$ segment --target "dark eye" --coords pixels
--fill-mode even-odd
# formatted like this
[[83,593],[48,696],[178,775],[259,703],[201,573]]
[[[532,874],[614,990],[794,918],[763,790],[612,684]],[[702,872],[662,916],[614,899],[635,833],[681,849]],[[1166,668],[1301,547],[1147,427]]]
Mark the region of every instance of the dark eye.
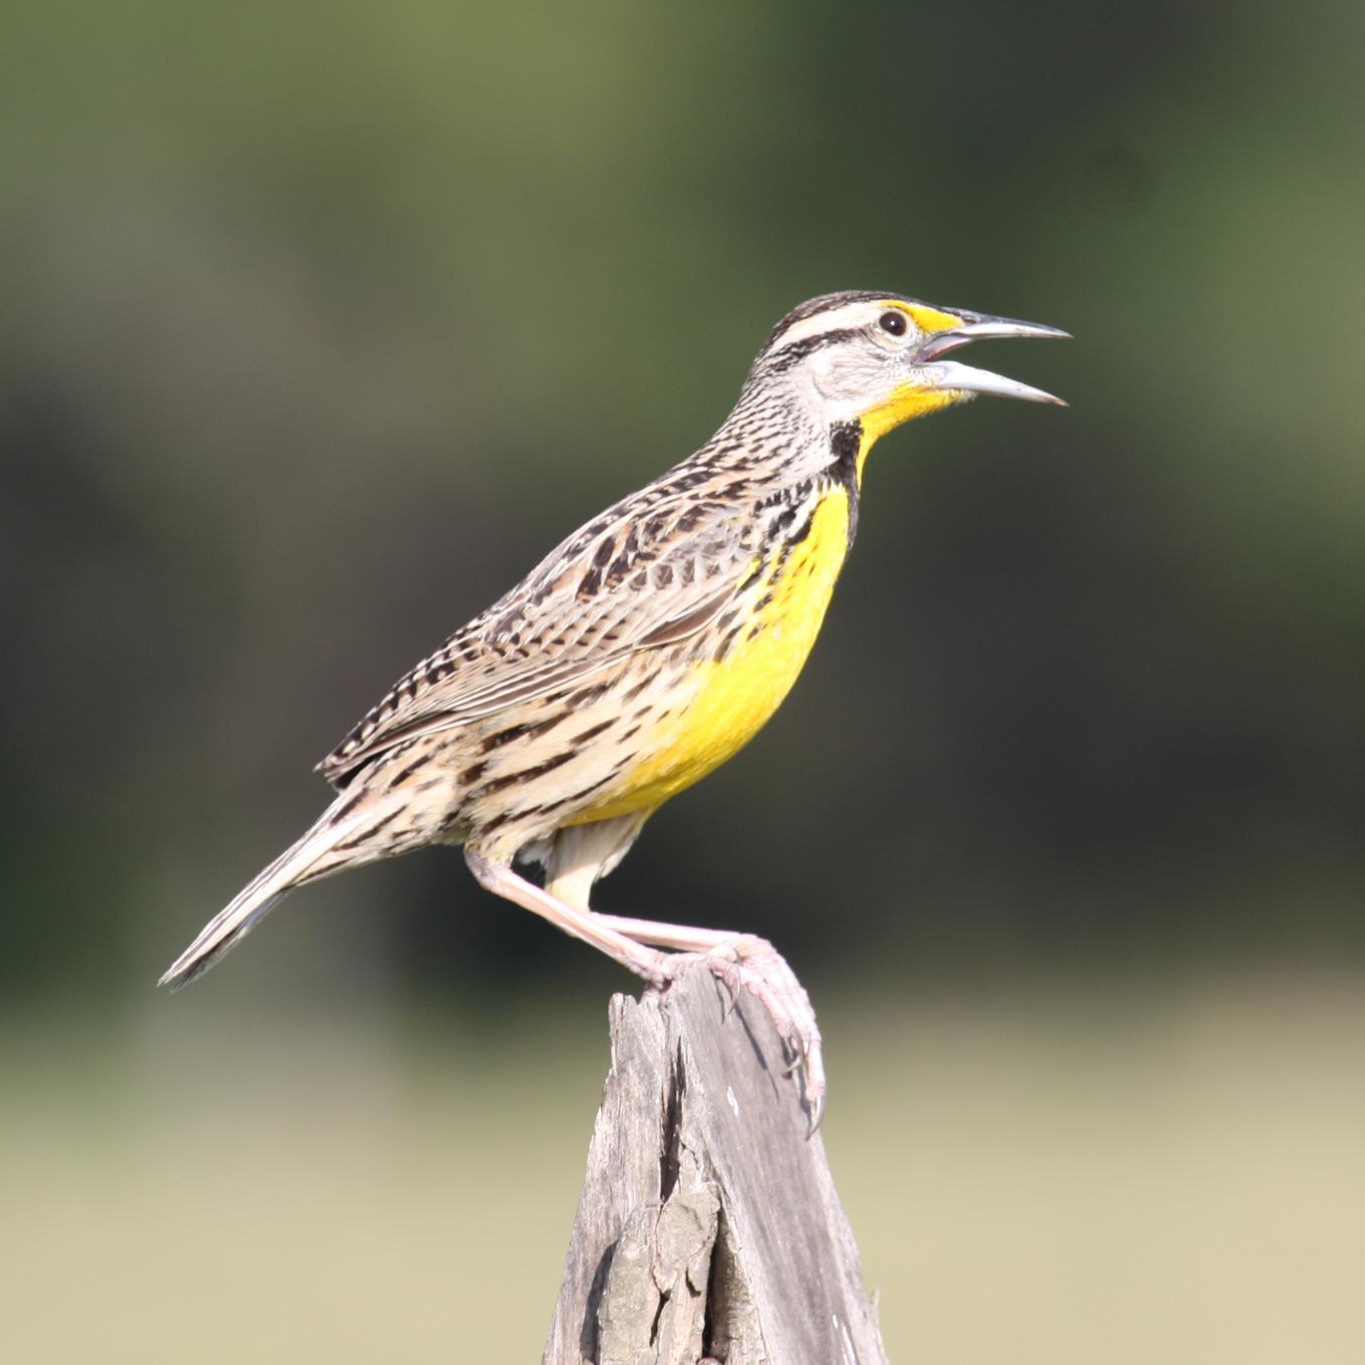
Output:
[[886,332],[895,336],[903,335],[907,328],[907,321],[903,313],[896,311],[886,311],[879,319],[879,326]]

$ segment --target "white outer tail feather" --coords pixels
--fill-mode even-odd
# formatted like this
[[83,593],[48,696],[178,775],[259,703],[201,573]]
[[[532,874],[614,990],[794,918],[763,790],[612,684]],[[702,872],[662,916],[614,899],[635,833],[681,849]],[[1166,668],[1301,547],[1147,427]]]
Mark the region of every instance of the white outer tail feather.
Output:
[[[338,808],[353,802],[353,794],[345,794],[331,805],[304,835],[261,871],[227,906],[212,918],[157,982],[176,992],[215,965],[259,922],[290,889],[299,884],[331,849],[376,818],[376,806],[368,805],[339,823],[333,823]],[[356,857],[344,859],[321,874],[326,875],[343,867],[368,860],[360,851]]]

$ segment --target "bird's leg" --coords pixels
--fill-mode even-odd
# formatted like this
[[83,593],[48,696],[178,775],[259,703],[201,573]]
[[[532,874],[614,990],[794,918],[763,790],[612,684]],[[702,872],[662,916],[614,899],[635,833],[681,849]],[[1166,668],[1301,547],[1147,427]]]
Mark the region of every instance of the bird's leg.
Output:
[[594,912],[568,905],[515,873],[510,866],[492,861],[466,846],[465,859],[475,878],[485,889],[542,917],[562,931],[591,945],[657,988],[662,988],[672,977],[670,955],[656,951],[616,929]]
[[[713,973],[735,996],[746,986],[767,1010],[793,1059],[793,1067],[805,1068],[804,1091],[812,1118],[812,1132],[820,1120],[825,1086],[820,1033],[809,997],[788,963],[768,940],[750,934],[677,925],[597,913],[592,917],[603,926],[639,943],[676,950],[683,955],[700,954]],[[687,959],[681,955],[664,959],[668,979],[675,978]]]
[[804,1089],[812,1133],[821,1119],[825,1086],[820,1034],[809,998],[787,962],[767,940],[753,935],[604,915],[588,908],[586,900],[595,872],[591,869],[555,877],[552,894],[516,874],[509,865],[491,860],[465,845],[465,858],[474,876],[485,889],[544,918],[564,932],[595,947],[649,983],[652,988],[662,991],[689,963],[700,958],[735,997],[746,986],[768,1012],[796,1067],[804,1068]]

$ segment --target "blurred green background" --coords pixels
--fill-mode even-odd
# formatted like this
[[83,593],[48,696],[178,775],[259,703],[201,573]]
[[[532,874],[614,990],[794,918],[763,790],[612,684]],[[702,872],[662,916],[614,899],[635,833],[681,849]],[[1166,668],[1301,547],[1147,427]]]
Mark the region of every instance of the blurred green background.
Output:
[[810,294],[870,286],[1069,328],[1074,344],[983,347],[973,359],[1068,397],[1068,413],[986,401],[888,437],[870,462],[859,542],[810,668],[784,710],[744,756],[663,812],[597,899],[606,908],[750,929],[777,939],[810,985],[827,1034],[832,1095],[824,1133],[896,1361],[1348,1362],[1365,1354],[1365,854],[1362,850],[1365,539],[1358,321],[1365,313],[1365,126],[1359,91],[1365,11],[1347,4],[741,5],[175,4],[57,0],[10,12],[0,53],[0,750],[6,755],[0,871],[0,1356],[10,1361],[536,1360],[548,1321],[606,1057],[604,1000],[632,983],[586,950],[478,892],[453,852],[432,852],[301,891],[224,969],[173,1000],[151,984],[204,920],[321,809],[327,790],[308,770],[404,669],[509,585],[571,527],[698,446],[722,420],[768,327]]

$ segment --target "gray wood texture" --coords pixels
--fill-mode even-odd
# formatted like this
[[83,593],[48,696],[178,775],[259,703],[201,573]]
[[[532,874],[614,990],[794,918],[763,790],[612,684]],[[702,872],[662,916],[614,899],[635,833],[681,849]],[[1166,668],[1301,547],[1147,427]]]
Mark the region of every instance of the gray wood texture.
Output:
[[886,1365],[874,1307],[864,1290],[857,1247],[838,1199],[819,1135],[809,1137],[798,1089],[768,1015],[746,991],[734,1005],[704,965],[689,970],[662,996],[611,999],[611,1065],[588,1153],[587,1173],[542,1365],[849,1365]]

